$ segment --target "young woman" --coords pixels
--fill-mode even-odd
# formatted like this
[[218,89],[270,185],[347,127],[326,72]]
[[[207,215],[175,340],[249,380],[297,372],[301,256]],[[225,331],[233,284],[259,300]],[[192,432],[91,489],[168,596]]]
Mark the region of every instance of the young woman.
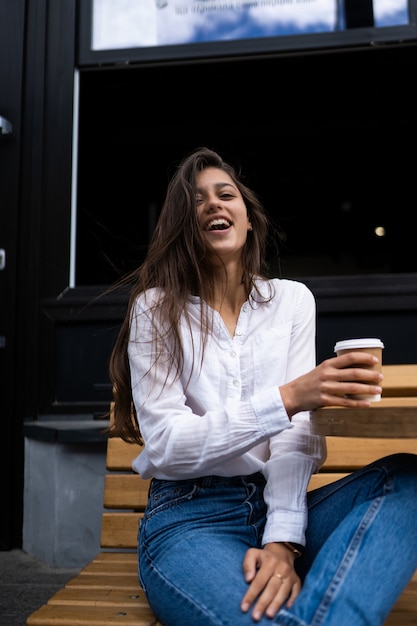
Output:
[[112,354],[110,370],[116,393],[114,434],[146,445],[132,466],[144,478],[152,478],[147,509],[138,534],[139,577],[151,605],[164,626],[234,626],[250,624],[380,626],[417,567],[417,497],[417,455],[390,455],[338,482],[307,493],[310,476],[319,469],[326,455],[324,440],[309,433],[309,411],[321,406],[367,407],[367,401],[348,399],[348,393],[380,393],[381,375],[365,368],[376,359],[370,354],[352,353],[315,363],[315,303],[311,292],[300,282],[266,277],[265,258],[270,223],[257,197],[217,153],[202,147],[185,158],[173,177],[144,263],[129,277],[132,287],[128,312]]

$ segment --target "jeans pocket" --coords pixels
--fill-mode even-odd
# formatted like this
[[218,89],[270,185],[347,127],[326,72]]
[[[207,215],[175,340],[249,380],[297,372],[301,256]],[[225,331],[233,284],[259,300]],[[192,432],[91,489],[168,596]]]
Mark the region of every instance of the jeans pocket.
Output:
[[183,481],[172,481],[153,479],[150,487],[148,503],[146,508],[145,515],[146,519],[149,519],[156,514],[169,508],[175,507],[177,505],[192,498],[197,489],[195,482],[187,480]]

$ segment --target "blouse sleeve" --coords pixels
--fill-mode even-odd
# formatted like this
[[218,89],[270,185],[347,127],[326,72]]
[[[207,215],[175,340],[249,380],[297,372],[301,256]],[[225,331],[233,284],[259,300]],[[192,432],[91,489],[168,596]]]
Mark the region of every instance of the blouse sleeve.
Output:
[[[317,472],[325,460],[327,452],[324,437],[311,434],[309,424],[309,412],[301,412],[292,417],[293,428],[272,437],[270,441],[270,457],[265,466],[264,471],[267,481],[264,495],[268,510],[266,527],[263,537],[263,544],[278,541],[288,541],[304,545],[307,522],[307,489],[311,474]],[[313,369],[316,364],[315,342],[316,312],[314,298],[309,290],[305,290],[303,297],[299,303],[294,321],[285,378],[289,381]]]

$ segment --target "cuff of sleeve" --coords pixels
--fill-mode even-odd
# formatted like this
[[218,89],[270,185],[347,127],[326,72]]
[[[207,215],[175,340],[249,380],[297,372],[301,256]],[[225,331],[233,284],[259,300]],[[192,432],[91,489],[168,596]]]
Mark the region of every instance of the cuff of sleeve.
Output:
[[274,514],[270,517],[268,517],[263,536],[262,543],[264,545],[268,543],[288,541],[296,544],[305,545],[306,541],[305,536],[305,516],[302,514],[286,513],[280,512]]
[[265,390],[260,394],[256,394],[251,398],[252,406],[258,421],[259,425],[262,430],[264,435],[271,436],[285,429],[293,427],[282,401],[278,386],[274,387],[266,391]]

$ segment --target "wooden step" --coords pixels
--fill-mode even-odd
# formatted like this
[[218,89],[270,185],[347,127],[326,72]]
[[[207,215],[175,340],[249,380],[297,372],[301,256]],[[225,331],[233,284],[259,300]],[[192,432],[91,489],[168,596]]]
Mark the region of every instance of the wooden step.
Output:
[[97,606],[130,607],[131,608],[136,606],[147,607],[148,603],[144,592],[138,584],[136,589],[116,589],[108,587],[91,589],[91,588],[66,587],[58,591],[49,600],[48,604],[86,606],[90,605]]
[[98,606],[57,605],[48,603],[33,613],[27,620],[27,626],[143,626],[157,626],[158,622],[150,608],[141,606],[129,607]]
[[98,562],[102,563],[107,562],[116,563],[114,562],[123,563],[137,563],[137,550],[126,551],[106,552],[104,551],[97,554],[91,562]]
[[136,591],[139,586],[137,574],[119,573],[112,577],[107,575],[99,574],[92,575],[90,574],[80,574],[67,583],[66,587],[74,588],[87,589],[89,588],[93,590],[105,588],[111,588],[121,590],[129,590]]
[[138,565],[137,561],[96,561],[92,561],[83,568],[80,573],[79,576],[92,575],[96,575],[113,576],[122,573],[129,575],[138,576]]

